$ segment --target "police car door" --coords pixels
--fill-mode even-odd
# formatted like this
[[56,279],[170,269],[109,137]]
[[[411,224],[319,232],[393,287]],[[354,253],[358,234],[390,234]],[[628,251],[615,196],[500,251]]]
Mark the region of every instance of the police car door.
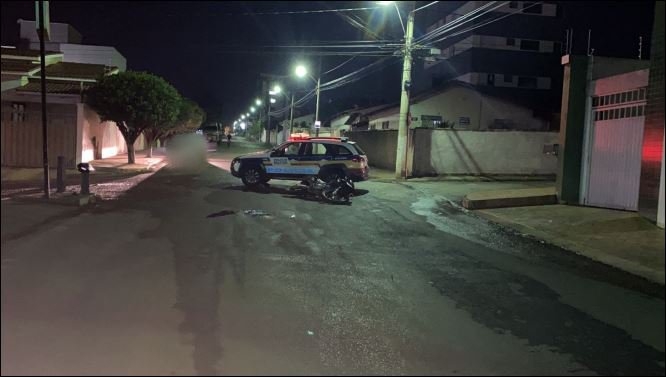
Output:
[[295,175],[299,167],[298,164],[299,157],[303,154],[303,143],[299,142],[290,142],[282,145],[271,154],[269,161],[265,162],[265,170],[270,176],[277,177],[282,177],[286,178]]
[[305,150],[305,154],[304,158],[307,159],[310,168],[313,173],[311,174],[318,174],[321,167],[327,164],[332,160],[333,156],[331,153],[327,153],[327,149],[326,145],[322,143],[312,142]]

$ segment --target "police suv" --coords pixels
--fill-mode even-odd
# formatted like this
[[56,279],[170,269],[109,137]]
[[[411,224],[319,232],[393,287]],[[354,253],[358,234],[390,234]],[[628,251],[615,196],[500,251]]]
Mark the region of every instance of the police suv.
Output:
[[253,153],[239,156],[233,159],[231,163],[231,172],[235,177],[239,177],[247,187],[265,183],[272,179],[302,180],[307,177],[315,175],[326,181],[340,177],[347,176],[356,182],[368,179],[369,168],[367,156],[357,143],[350,141],[345,138],[321,137],[304,137],[300,138],[293,138],[269,151]]

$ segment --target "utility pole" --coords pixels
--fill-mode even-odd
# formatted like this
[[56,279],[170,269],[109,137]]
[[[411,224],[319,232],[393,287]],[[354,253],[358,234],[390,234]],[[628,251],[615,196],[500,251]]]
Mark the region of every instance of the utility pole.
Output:
[[50,179],[49,172],[48,149],[48,140],[46,94],[46,81],[45,46],[45,20],[44,1],[40,0],[38,2],[39,23],[40,55],[40,67],[41,89],[41,101],[42,123],[43,151],[43,172],[44,180],[43,185],[44,193],[44,197],[48,199],[50,198]]
[[406,163],[407,141],[408,131],[408,120],[410,95],[412,59],[412,43],[415,13],[413,10],[409,12],[405,37],[405,44],[403,70],[401,93],[401,98],[399,120],[398,138],[397,143],[395,173],[397,179],[406,178],[407,174]]
[[316,87],[316,102],[315,121],[315,127],[316,138],[317,136],[318,138],[321,125],[321,123],[319,123],[319,127],[316,126],[317,125],[317,121],[319,121],[319,113],[320,95],[320,91],[321,71],[322,59],[320,55],[318,67],[318,71]]
[[320,94],[320,76],[317,80],[316,93],[316,104],[315,119],[315,123],[316,137],[318,137],[320,128],[316,126],[318,120],[319,122],[319,114]]
[[293,122],[294,104],[294,93],[292,90],[291,99],[290,111],[289,130],[289,136],[291,135],[293,126]]

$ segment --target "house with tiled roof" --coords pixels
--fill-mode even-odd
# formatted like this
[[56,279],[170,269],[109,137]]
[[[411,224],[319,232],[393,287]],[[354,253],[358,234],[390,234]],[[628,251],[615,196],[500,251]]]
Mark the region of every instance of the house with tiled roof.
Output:
[[[73,167],[78,163],[114,156],[127,150],[123,137],[113,122],[101,122],[98,115],[82,102],[83,93],[101,77],[115,74],[125,69],[125,59],[113,47],[77,45],[81,38],[79,33],[68,24],[56,24],[56,30],[48,44],[45,59],[47,122],[49,142],[49,163],[55,166],[58,156],[64,156],[67,167]],[[2,120],[1,124],[2,138],[1,145],[2,166],[37,167],[42,165],[41,80],[41,62],[39,50],[33,48],[36,36],[28,29],[30,25],[34,26],[34,21],[20,20],[22,37],[27,38],[21,47],[2,46],[0,70],[2,77]],[[81,55],[86,57],[77,62],[77,53],[84,50],[102,51],[97,55],[88,53]],[[135,145],[135,150],[144,149],[144,140],[142,136]],[[108,62],[118,62],[120,66],[105,64]],[[57,50],[65,45],[65,51]]]

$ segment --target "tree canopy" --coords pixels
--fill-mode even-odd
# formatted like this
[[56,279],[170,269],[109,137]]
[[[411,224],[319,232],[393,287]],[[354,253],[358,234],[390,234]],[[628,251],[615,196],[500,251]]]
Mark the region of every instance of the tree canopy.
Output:
[[173,123],[178,117],[182,100],[177,90],[165,80],[149,73],[128,71],[104,77],[88,90],[85,97],[85,102],[98,113],[102,121],[112,121],[116,123],[127,144],[128,152],[128,163],[134,163],[134,143],[141,133],[149,129],[158,129]]

